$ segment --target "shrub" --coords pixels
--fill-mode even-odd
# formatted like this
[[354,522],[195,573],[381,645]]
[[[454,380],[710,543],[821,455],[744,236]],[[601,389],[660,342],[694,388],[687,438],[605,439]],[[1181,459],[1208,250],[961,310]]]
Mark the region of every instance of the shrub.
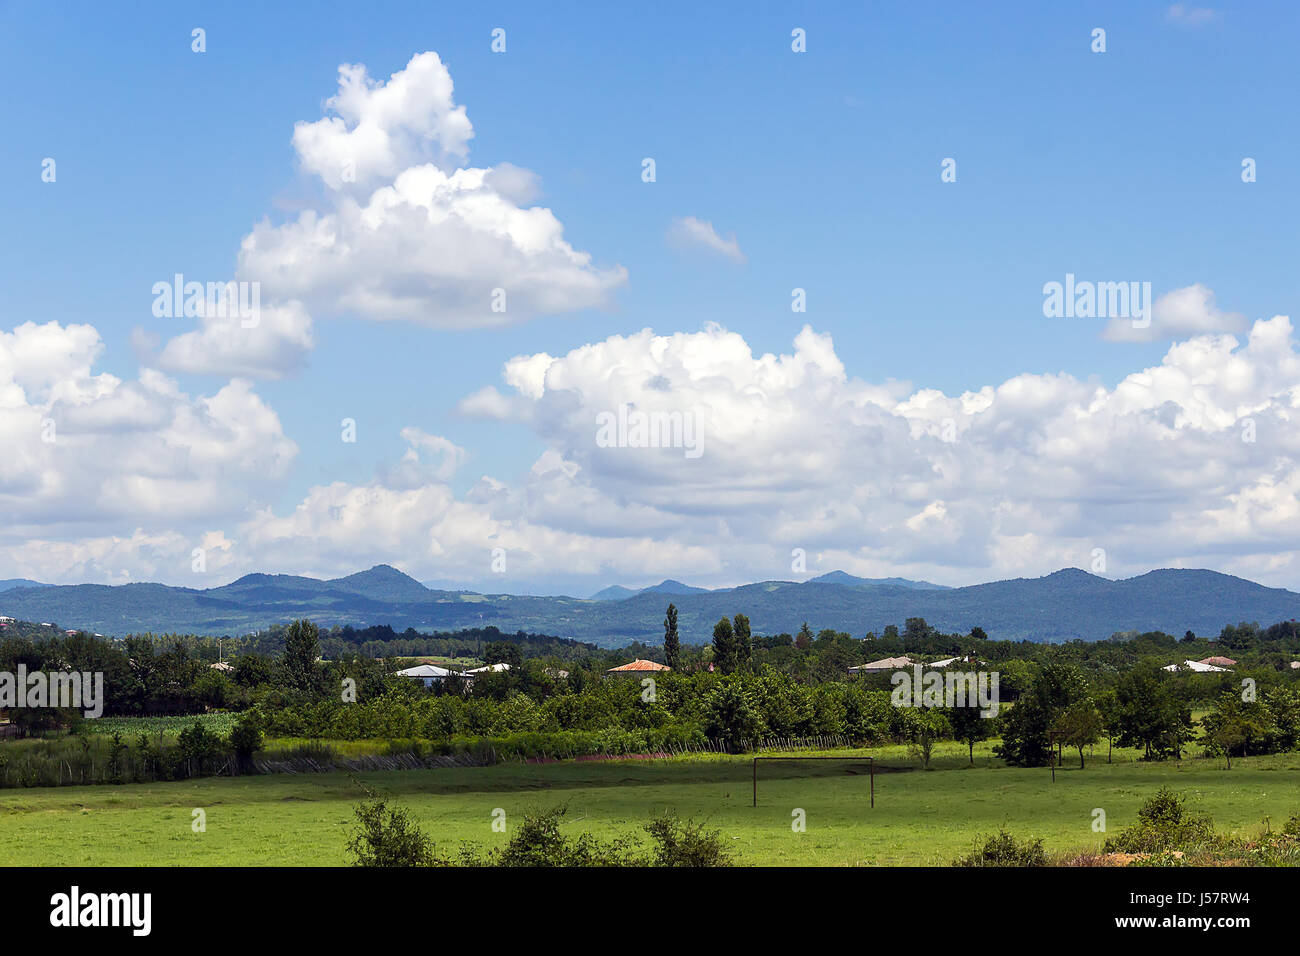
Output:
[[692,821],[680,822],[674,814],[655,816],[645,828],[654,842],[651,865],[662,867],[724,867],[733,864],[727,852],[720,831],[706,829],[703,824],[696,824]]
[[587,833],[570,839],[560,832],[560,821],[566,811],[565,806],[525,814],[522,823],[517,826],[504,847],[489,852],[481,865],[509,867],[609,867],[634,866],[640,863],[632,854],[630,841],[622,838],[607,844]]
[[1161,854],[1165,851],[1182,851],[1213,845],[1217,840],[1210,817],[1193,816],[1187,807],[1184,798],[1163,786],[1156,794],[1144,802],[1138,813],[1138,822],[1105,842],[1106,852],[1151,853]]
[[1046,859],[1042,838],[1019,841],[1003,827],[997,834],[986,837],[982,847],[977,845],[971,854],[953,861],[953,866],[972,867],[1013,867],[1046,866]]
[[390,807],[384,799],[358,805],[354,810],[360,826],[346,847],[354,858],[354,865],[361,867],[429,867],[438,862],[434,856],[432,844],[426,834],[411,821],[406,811],[399,807]]

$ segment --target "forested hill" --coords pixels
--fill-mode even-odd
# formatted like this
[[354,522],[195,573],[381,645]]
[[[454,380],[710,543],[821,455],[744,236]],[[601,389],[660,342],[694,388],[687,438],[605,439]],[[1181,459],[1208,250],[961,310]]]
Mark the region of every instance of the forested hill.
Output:
[[1227,622],[1256,621],[1264,625],[1300,617],[1300,594],[1205,570],[1161,570],[1115,582],[1071,568],[1036,579],[1017,579],[957,588],[926,587],[923,582],[870,581],[845,575],[801,583],[769,581],[725,589],[645,589],[620,600],[543,596],[492,595],[431,589],[394,568],[384,565],[331,581],[291,575],[252,574],[222,587],[198,589],[149,584],[18,587],[0,592],[0,615],[120,636],[134,631],[241,635],[298,617],[310,617],[323,627],[387,625],[397,630],[445,631],[493,626],[503,631],[548,634],[615,648],[636,640],[656,644],[661,640],[664,611],[670,600],[679,608],[681,637],[690,644],[709,641],[713,624],[723,615],[748,614],[755,634],[795,633],[805,620],[816,629],[831,628],[859,636],[919,616],[944,632],[966,632],[979,625],[994,639],[1051,641],[1103,639],[1121,631],[1214,634]]

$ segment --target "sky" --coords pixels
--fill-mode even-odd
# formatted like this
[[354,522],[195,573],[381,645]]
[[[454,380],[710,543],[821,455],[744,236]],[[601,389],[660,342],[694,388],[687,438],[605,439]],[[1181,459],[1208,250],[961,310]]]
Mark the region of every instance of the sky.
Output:
[[[0,171],[0,575],[58,583],[151,581],[210,588],[252,571],[336,576],[387,562],[428,583],[496,592],[589,594],[612,583],[643,586],[670,577],[709,587],[844,571],[961,585],[1077,567],[1117,579],[1164,567],[1206,567],[1300,590],[1299,358],[1293,325],[1297,211],[1294,50],[1300,13],[1291,4],[1041,3],[620,5],[264,4],[48,4],[0,2],[0,51],[12,74]],[[234,283],[245,310],[162,301],[177,275],[181,282]],[[1052,282],[1071,289],[1069,310],[1050,308]]]

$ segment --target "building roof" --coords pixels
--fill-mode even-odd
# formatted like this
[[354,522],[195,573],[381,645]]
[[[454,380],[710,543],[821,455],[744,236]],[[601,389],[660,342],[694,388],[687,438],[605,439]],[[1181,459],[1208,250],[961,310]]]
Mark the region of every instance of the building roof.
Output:
[[1198,661],[1202,664],[1206,664],[1224,668],[1236,665],[1237,661],[1221,656],[1211,656]]
[[1186,668],[1192,671],[1201,673],[1208,672],[1226,672],[1226,668],[1199,661],[1186,660],[1180,664],[1173,664],[1165,666],[1162,670],[1171,671],[1175,671],[1181,668]]
[[661,671],[670,670],[671,668],[667,666],[653,661],[641,659],[637,659],[629,663],[608,669],[606,673],[623,673],[638,672]]
[[481,673],[506,671],[510,669],[510,664],[503,662],[483,666],[465,671],[466,674],[477,674]]
[[217,662],[209,665],[210,669],[212,669],[224,672],[232,672],[236,669],[228,663],[224,662]]
[[451,670],[431,664],[421,664],[412,667],[397,671],[397,675],[418,678],[440,678],[449,676],[453,673]]
[[907,656],[885,658],[849,668],[850,672],[862,672],[892,670],[911,667],[915,662]]

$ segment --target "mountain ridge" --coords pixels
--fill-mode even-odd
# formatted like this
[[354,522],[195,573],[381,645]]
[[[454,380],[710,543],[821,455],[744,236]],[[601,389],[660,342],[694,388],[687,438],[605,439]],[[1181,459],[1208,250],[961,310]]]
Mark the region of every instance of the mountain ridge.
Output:
[[331,579],[264,573],[247,574],[225,585],[201,589],[151,583],[30,586],[0,591],[0,614],[27,620],[44,620],[114,636],[150,632],[240,634],[299,617],[310,617],[323,626],[388,624],[397,629],[442,630],[493,625],[508,633],[520,630],[573,638],[607,646],[623,646],[634,640],[657,644],[662,638],[663,611],[669,601],[677,605],[683,641],[706,643],[718,618],[746,613],[756,634],[795,633],[806,619],[815,630],[830,628],[860,637],[918,616],[945,632],[965,632],[979,625],[993,638],[1049,641],[1105,639],[1116,632],[1158,630],[1180,635],[1186,630],[1216,635],[1225,624],[1251,620],[1264,624],[1300,617],[1300,594],[1207,569],[1158,569],[1126,579],[1110,580],[1079,569],[1062,569],[1040,578],[1015,578],[960,587],[918,587],[905,579],[856,579],[846,573],[802,581],[763,581],[720,589],[695,588],[670,579],[617,600],[436,590],[426,586],[389,564]]

